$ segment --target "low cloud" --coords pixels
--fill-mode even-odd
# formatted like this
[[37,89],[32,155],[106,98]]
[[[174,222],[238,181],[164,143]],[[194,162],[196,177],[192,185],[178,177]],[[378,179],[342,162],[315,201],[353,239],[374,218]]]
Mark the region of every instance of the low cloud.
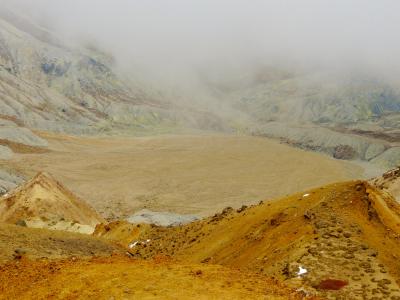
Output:
[[130,0],[3,0],[3,5],[11,5],[22,13],[28,14],[61,35],[77,41],[96,41],[100,46],[114,55],[119,65],[127,70],[139,71],[155,77],[177,82],[201,72],[220,74],[232,72],[240,73],[244,70],[249,71],[261,65],[275,66],[317,67],[325,70],[336,69],[345,70],[360,68],[381,75],[397,76],[400,69],[400,41],[397,37],[400,27],[398,16],[400,2],[387,0],[376,1],[340,0],[333,1],[325,0],[290,0],[262,1],[206,0],[199,1],[171,0],[160,1],[152,0],[140,1]]

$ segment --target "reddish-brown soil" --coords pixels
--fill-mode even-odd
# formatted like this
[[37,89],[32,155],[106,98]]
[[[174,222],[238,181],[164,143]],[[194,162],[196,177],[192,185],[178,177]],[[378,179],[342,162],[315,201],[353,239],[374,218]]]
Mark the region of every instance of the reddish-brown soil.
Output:
[[[157,255],[168,255],[182,261],[195,263],[202,262],[227,266],[276,277],[293,286],[306,289],[310,293],[330,298],[357,299],[400,299],[400,206],[394,199],[362,181],[348,182],[333,184],[273,201],[268,201],[252,207],[235,210],[227,208],[222,212],[204,220],[179,227],[164,228],[153,226],[139,226],[122,223],[97,228],[97,235],[131,243],[129,250],[136,257],[148,258]],[[323,288],[327,279],[333,282],[349,282],[336,290]],[[305,273],[299,274],[300,269],[306,269]]]
[[144,299],[283,299],[313,299],[310,297],[304,297],[303,293],[294,291],[275,280],[259,275],[226,268],[220,266],[188,264],[177,264],[171,261],[159,258],[151,261],[135,260],[117,256],[109,258],[96,258],[88,260],[73,259],[58,261],[31,261],[23,259],[19,261],[0,266],[0,299]]

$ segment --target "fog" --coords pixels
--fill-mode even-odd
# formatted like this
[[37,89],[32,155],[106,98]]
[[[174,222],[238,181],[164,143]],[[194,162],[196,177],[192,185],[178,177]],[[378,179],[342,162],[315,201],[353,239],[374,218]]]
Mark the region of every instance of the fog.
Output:
[[127,71],[139,72],[153,78],[178,83],[182,80],[202,74],[227,76],[250,72],[259,66],[281,66],[297,68],[318,68],[324,70],[343,70],[362,69],[375,74],[397,77],[400,67],[400,40],[398,36],[400,25],[398,14],[400,2],[387,0],[374,1],[370,0],[292,0],[261,1],[209,0],[166,0],[162,1],[148,0],[137,1],[132,0],[2,0],[2,5],[10,5],[24,14],[28,14],[63,37],[76,42],[96,43],[103,49],[113,54],[119,67]]

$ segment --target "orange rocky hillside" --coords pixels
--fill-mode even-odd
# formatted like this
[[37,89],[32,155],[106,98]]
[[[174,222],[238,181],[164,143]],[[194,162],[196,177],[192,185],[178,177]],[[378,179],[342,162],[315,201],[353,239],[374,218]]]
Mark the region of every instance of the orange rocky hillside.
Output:
[[105,221],[96,211],[76,196],[50,175],[46,173],[38,173],[36,176],[25,184],[0,198],[0,222],[16,223],[30,227],[41,227],[88,233],[92,232],[97,224]]
[[388,193],[383,193],[365,181],[352,181],[325,186],[277,200],[262,202],[258,205],[235,210],[228,208],[212,217],[183,226],[166,228],[154,226],[135,225],[122,222],[98,226],[95,234],[112,239],[122,241],[134,257],[149,258],[162,254],[167,255],[184,262],[197,263],[218,264],[275,277],[310,294],[335,299],[400,299],[400,206]]
[[315,297],[308,297],[302,292],[286,286],[275,279],[268,278],[259,274],[244,272],[220,266],[199,264],[177,264],[170,260],[161,258],[150,261],[136,260],[118,256],[107,258],[95,258],[87,260],[75,259],[51,261],[35,261],[23,260],[0,265],[0,299],[135,299],[224,299],[228,300],[255,299],[281,300],[320,299]]

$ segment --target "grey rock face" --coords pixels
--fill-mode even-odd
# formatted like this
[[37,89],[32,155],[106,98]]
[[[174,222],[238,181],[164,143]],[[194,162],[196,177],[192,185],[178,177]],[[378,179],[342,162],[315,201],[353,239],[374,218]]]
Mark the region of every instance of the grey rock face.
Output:
[[45,147],[48,145],[47,141],[39,137],[32,133],[29,129],[25,128],[17,127],[1,127],[0,125],[0,139],[4,139],[15,142],[27,145],[34,146],[38,146]]
[[133,215],[128,218],[127,217],[127,221],[131,223],[143,223],[152,224],[160,226],[176,226],[192,222],[199,219],[196,215],[183,215],[167,212],[155,212],[145,209],[144,209],[137,212]]
[[384,142],[366,138],[361,136],[355,136],[348,134],[339,133],[326,128],[319,127],[315,125],[304,125],[300,127],[295,124],[288,125],[288,124],[280,122],[270,122],[258,127],[259,128],[253,132],[258,135],[263,135],[275,138],[283,138],[288,143],[301,148],[309,149],[324,152],[333,155],[337,146],[342,145],[347,146],[354,150],[358,158],[366,160],[366,153],[370,156],[371,149],[376,149],[374,151],[376,155],[382,153],[385,149]]
[[[380,166],[387,168],[392,168],[400,165],[400,147],[392,146],[389,142],[382,140],[374,139],[362,136],[336,132],[328,128],[322,128],[315,125],[304,125],[300,127],[295,124],[290,125],[280,122],[270,122],[260,126],[252,134],[281,139],[284,142],[297,147],[301,148],[325,153],[337,158],[344,159],[358,159],[371,162]],[[348,152],[338,151],[338,150],[348,149]]]
[[23,178],[13,174],[11,174],[5,171],[0,169],[0,195],[4,194],[13,189],[23,182]]
[[4,146],[1,146],[0,144],[0,160],[7,160],[12,158],[13,154],[13,153],[8,147]]
[[254,80],[245,87],[237,90],[233,95],[238,106],[247,111],[259,120],[272,121],[309,122],[322,125],[331,124],[347,127],[364,122],[381,126],[385,121],[385,126],[390,126],[394,114],[400,114],[400,90],[384,82],[371,78],[364,74],[353,74],[346,77],[326,73],[298,74],[292,73],[281,75],[275,70],[265,70],[268,80]]
[[400,166],[400,147],[392,147],[384,152],[380,155],[373,159],[372,162],[379,165],[387,168],[391,168],[395,167]]
[[378,144],[374,143],[376,144],[370,144],[365,153],[365,160],[369,160],[368,161],[374,158],[383,153],[386,149],[384,144]]
[[[175,127],[191,127],[198,128],[221,127],[221,120],[210,113],[176,107],[168,100],[152,88],[132,82],[114,71],[113,58],[96,49],[70,47],[59,40],[50,32],[27,19],[0,8],[0,121],[3,115],[14,118],[25,127],[79,134],[97,133],[113,127],[123,126],[132,128]],[[206,115],[209,122],[202,122]]]

